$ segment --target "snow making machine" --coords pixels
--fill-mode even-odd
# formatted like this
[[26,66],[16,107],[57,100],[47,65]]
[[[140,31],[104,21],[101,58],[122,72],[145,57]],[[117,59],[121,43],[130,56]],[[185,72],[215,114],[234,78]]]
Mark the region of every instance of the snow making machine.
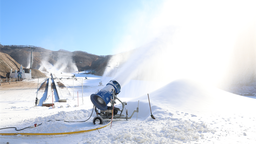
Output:
[[[139,113],[139,107],[137,107],[137,109],[133,111],[132,115],[129,118],[128,114],[128,110],[126,110],[126,114],[124,115],[123,116],[124,109],[127,104],[126,102],[122,102],[121,100],[117,98],[117,96],[120,92],[121,88],[120,84],[116,81],[115,80],[111,80],[107,85],[95,94],[92,94],[90,98],[95,107],[96,117],[94,117],[93,122],[95,124],[103,124],[104,121],[108,121],[116,119],[120,120],[123,119],[127,120],[131,118],[135,112]],[[118,108],[114,106],[116,104],[116,100],[118,100],[121,104],[122,105],[122,109]],[[110,103],[110,106],[107,105]]]

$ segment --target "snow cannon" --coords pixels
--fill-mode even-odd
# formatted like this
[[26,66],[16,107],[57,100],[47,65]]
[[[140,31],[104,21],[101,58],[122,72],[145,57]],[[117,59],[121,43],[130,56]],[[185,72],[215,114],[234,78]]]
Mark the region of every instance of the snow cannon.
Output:
[[[120,92],[121,88],[120,84],[116,81],[115,80],[111,80],[107,85],[95,94],[91,94],[91,100],[95,107],[95,111],[97,116],[93,119],[93,123],[96,124],[103,124],[103,121],[107,121],[115,119],[125,119],[127,120],[131,118],[135,112],[139,112],[139,108],[137,106],[137,109],[133,111],[132,115],[129,118],[128,115],[128,110],[126,110],[126,116],[122,115],[124,109],[127,104],[126,102],[122,102],[121,100],[117,98],[117,96]],[[119,108],[114,106],[116,104],[116,100],[117,100],[121,103],[122,109]],[[107,106],[110,102],[111,106]]]
[[101,110],[107,110],[107,105],[110,101],[110,100],[115,98],[113,97],[120,93],[121,86],[120,85],[117,81],[113,80],[111,80],[107,85],[96,94],[92,94],[91,96],[91,100],[95,107],[96,107]]

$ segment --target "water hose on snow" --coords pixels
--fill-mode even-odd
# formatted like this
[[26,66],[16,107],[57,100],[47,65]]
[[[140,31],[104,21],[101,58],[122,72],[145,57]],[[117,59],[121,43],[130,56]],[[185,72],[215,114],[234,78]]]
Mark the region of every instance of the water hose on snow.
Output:
[[[19,129],[16,127],[10,127],[0,128],[0,130],[6,129],[10,129],[13,128],[17,131],[21,131],[29,128],[34,128],[42,125],[42,123],[38,124],[35,124],[31,126],[29,126]],[[57,121],[61,121],[69,123],[81,122],[85,122],[89,120],[91,117],[93,113],[94,107],[93,107],[92,111],[88,119],[87,119],[83,121],[67,121],[63,120],[65,121],[61,120],[49,120],[46,122]]]

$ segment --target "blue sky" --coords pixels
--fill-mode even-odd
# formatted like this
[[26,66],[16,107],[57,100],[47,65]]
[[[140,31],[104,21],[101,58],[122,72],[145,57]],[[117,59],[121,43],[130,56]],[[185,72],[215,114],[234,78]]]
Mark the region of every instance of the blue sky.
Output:
[[[103,55],[113,54],[115,48],[119,45],[123,38],[129,31],[129,26],[133,21],[133,17],[136,16],[136,13],[145,9],[145,4],[151,1],[133,0],[128,0],[124,1],[118,0],[103,0],[99,1],[85,0],[40,0],[1,0],[0,3],[1,7],[0,28],[0,43],[3,45],[30,45],[37,46],[56,51],[60,49],[71,51],[83,51],[94,54]],[[154,10],[154,3],[153,7],[150,8]]]

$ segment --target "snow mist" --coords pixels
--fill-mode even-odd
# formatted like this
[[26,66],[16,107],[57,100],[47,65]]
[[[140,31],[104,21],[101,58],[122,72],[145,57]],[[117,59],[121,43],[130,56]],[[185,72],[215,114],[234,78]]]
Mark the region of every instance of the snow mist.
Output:
[[[135,80],[152,81],[153,85],[150,88],[152,91],[173,81],[179,79],[188,79],[199,82],[204,84],[222,87],[232,84],[236,84],[241,83],[245,84],[256,80],[256,72],[255,68],[256,64],[256,36],[255,25],[256,11],[255,7],[256,5],[254,1],[210,1],[164,1],[161,5],[157,7],[153,15],[149,5],[143,11],[136,13],[136,17],[130,21],[132,21],[131,27],[118,48],[119,51],[127,51],[118,54],[112,57],[104,74],[105,77],[111,77],[117,80],[123,86]],[[149,89],[144,86],[140,87],[136,85],[137,92],[140,89]]]
[[70,52],[60,51],[58,51],[56,56],[55,54],[53,57],[53,59],[57,61],[53,64],[49,62],[49,56],[54,54],[46,54],[45,59],[41,61],[41,68],[40,66],[39,70],[43,70],[45,69],[50,73],[59,73],[64,72],[73,73],[78,71],[78,69],[76,65],[73,61],[72,55],[74,55]]

